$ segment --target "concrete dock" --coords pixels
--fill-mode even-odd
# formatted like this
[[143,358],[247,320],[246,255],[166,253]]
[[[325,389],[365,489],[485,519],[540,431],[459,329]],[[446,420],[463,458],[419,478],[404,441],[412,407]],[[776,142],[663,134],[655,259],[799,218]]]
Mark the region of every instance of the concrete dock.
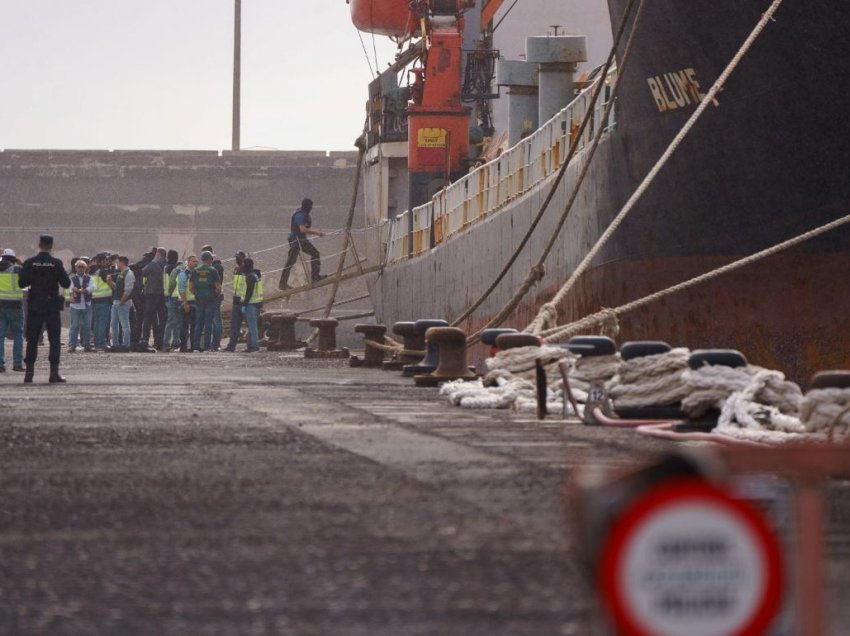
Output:
[[[620,430],[608,430],[555,421],[540,422],[504,411],[470,411],[452,407],[432,389],[420,389],[395,373],[351,368],[339,361],[304,361],[299,354],[62,354],[68,385],[48,386],[46,349],[42,348],[34,386],[22,386],[22,373],[0,373],[0,632],[4,634],[265,634],[373,636],[583,635],[592,633],[592,593],[579,569],[562,488],[570,469],[587,462],[611,468],[665,449],[669,445]],[[850,584],[850,484],[837,482],[831,492],[829,543],[834,626],[850,624],[846,590]]]

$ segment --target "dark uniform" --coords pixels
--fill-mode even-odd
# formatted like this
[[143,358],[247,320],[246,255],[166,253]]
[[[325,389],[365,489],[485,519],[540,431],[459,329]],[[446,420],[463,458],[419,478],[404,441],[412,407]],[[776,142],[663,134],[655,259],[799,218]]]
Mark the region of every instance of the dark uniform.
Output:
[[288,283],[290,272],[298,257],[300,250],[311,256],[311,278],[314,283],[324,278],[320,273],[320,254],[317,249],[300,229],[302,225],[308,228],[312,227],[312,219],[310,213],[313,202],[306,198],[302,203],[302,207],[296,210],[291,217],[289,240],[289,252],[279,282],[279,289],[284,290],[289,289]]
[[[31,382],[37,354],[38,341],[42,328],[46,328],[49,341],[49,360],[51,367],[51,381],[62,381],[58,373],[60,358],[60,340],[61,324],[60,313],[64,299],[58,287],[69,288],[71,281],[61,261],[51,256],[49,252],[42,251],[37,255],[25,261],[19,276],[19,284],[21,288],[30,287],[28,298],[28,312],[26,330],[26,352],[24,360],[26,367],[25,382]],[[43,236],[39,239],[42,245],[52,245],[53,237]]]

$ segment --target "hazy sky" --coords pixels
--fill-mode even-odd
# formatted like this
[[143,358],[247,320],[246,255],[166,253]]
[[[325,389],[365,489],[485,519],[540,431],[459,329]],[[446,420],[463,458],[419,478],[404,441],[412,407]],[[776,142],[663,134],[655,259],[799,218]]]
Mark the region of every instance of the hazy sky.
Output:
[[[0,0],[0,66],[3,86],[0,96],[0,148],[171,149],[230,149],[231,140],[233,0]],[[242,148],[349,150],[362,128],[370,72],[345,0],[242,0]],[[376,37],[377,58],[382,68],[391,60],[395,45],[385,38]],[[369,56],[375,65],[371,35],[362,34]]]

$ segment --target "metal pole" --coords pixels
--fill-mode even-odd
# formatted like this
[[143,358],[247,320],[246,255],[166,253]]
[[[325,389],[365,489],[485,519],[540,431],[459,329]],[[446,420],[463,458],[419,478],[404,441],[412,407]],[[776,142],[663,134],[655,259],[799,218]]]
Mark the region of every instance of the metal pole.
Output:
[[240,96],[241,88],[241,0],[235,0],[234,33],[233,87],[232,130],[232,151],[240,151],[240,104],[241,100]]

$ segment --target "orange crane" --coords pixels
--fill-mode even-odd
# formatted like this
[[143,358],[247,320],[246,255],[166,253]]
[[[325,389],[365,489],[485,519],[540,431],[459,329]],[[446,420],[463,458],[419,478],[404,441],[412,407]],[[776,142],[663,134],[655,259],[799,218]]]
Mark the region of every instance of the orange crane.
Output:
[[407,109],[408,128],[409,203],[411,208],[426,202],[443,186],[466,173],[469,155],[470,110],[462,102],[464,12],[475,6],[475,0],[349,0],[352,20],[356,28],[362,31],[393,37],[401,41],[421,37],[423,45],[420,49],[420,65],[412,69],[415,79],[412,87],[412,97]]

